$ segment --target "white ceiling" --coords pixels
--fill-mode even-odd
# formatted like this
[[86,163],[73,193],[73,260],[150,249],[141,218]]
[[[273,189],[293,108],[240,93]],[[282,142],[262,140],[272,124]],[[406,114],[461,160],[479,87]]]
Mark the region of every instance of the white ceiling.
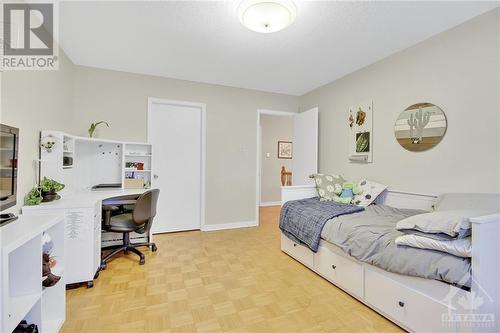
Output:
[[235,1],[123,2],[64,2],[60,4],[59,34],[62,47],[75,63],[81,65],[245,88],[296,95],[300,95],[417,43],[427,38],[498,6],[498,2],[368,2],[297,1],[298,14],[295,22],[285,30],[270,34],[261,34],[250,31],[241,25],[238,19]]

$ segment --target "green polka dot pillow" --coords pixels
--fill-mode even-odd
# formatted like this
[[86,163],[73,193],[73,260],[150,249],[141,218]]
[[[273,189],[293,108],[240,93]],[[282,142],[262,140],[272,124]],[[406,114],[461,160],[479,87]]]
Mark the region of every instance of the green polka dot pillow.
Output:
[[342,176],[338,175],[328,174],[313,174],[308,177],[314,179],[319,197],[321,201],[330,201],[334,199],[334,198],[338,196],[335,192],[335,189],[341,187],[343,182],[345,182]]

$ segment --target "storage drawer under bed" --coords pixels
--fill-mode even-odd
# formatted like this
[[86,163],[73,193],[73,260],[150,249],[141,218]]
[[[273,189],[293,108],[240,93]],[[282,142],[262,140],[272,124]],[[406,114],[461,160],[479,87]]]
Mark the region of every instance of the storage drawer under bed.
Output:
[[281,250],[288,254],[303,264],[312,269],[314,261],[314,253],[308,248],[291,240],[283,234],[281,234]]
[[319,251],[314,256],[314,270],[327,279],[354,296],[360,299],[363,299],[363,268],[362,264],[358,263],[351,259],[333,252],[326,247],[320,246]]
[[448,306],[440,302],[407,287],[394,280],[371,269],[365,268],[365,301],[371,306],[390,318],[403,325],[409,330],[419,332],[453,332],[454,328],[447,325],[442,319],[444,315],[448,314]]

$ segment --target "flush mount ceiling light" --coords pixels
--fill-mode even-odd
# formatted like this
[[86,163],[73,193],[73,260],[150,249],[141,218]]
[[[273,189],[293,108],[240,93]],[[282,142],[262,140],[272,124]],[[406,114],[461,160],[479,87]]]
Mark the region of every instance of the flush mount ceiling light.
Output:
[[297,12],[295,4],[290,0],[243,0],[238,7],[238,12],[240,21],[244,26],[253,31],[261,33],[270,33],[279,31],[289,26],[295,19]]

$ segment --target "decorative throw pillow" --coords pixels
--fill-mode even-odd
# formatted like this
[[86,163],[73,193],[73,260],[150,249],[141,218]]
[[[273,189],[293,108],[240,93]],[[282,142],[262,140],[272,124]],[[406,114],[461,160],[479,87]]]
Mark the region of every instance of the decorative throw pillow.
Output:
[[470,235],[471,227],[469,219],[471,217],[482,215],[482,211],[474,210],[448,210],[443,211],[414,215],[397,222],[396,229],[409,234],[416,234],[430,238],[445,240],[465,238]]
[[373,203],[376,199],[388,186],[364,179],[361,179],[357,184],[358,190],[361,190],[360,194],[355,195],[352,201],[352,203],[359,206],[366,207]]
[[332,201],[338,195],[335,192],[335,188],[340,186],[341,188],[343,182],[345,182],[343,176],[330,174],[331,175],[321,174],[313,174],[308,177],[314,179],[319,197],[321,201]]

